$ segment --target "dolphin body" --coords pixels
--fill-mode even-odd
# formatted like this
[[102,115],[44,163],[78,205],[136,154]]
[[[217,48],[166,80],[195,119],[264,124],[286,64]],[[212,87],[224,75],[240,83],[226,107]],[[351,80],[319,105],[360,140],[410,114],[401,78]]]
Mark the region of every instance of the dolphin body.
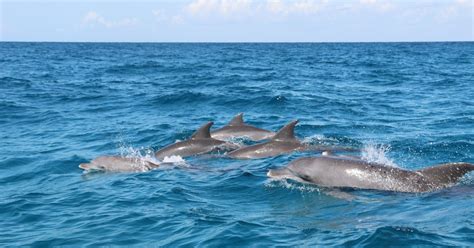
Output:
[[434,191],[454,185],[466,174],[474,170],[474,165],[469,163],[449,163],[437,165],[414,171],[407,170],[374,163],[370,163],[362,160],[329,156],[323,156],[319,157],[306,157],[293,160],[286,168],[268,170],[267,176],[277,179],[290,179],[304,183],[314,184],[319,186],[328,187],[349,187],[354,188],[416,193]]
[[210,134],[210,128],[213,124],[213,122],[208,122],[202,126],[192,135],[190,139],[172,144],[165,147],[159,150],[155,154],[156,158],[161,159],[174,155],[184,157],[195,155],[202,154],[214,151],[221,149],[235,149],[238,147],[236,145],[212,138]]
[[216,139],[223,140],[228,140],[232,138],[240,137],[244,137],[248,138],[253,141],[259,141],[269,139],[275,135],[275,133],[270,131],[258,128],[244,123],[243,117],[243,113],[238,113],[229,123],[229,124],[221,128],[215,130],[211,132],[211,136]]
[[153,169],[159,167],[159,164],[152,162],[143,160],[139,158],[132,158],[116,156],[101,156],[94,159],[89,163],[83,163],[78,166],[87,172],[99,171],[106,172],[145,172]]
[[294,134],[294,130],[295,126],[298,122],[298,119],[289,123],[278,131],[270,141],[263,143],[245,147],[238,149],[228,153],[228,157],[239,159],[253,159],[262,158],[284,154],[289,153],[296,151],[303,151],[308,149],[308,146],[304,144],[297,139]]

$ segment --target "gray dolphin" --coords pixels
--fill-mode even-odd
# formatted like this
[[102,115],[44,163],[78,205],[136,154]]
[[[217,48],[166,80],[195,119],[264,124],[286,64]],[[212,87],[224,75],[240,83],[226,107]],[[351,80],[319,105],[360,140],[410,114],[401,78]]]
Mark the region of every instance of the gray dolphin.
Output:
[[305,144],[304,144],[297,139],[294,134],[294,130],[295,126],[298,122],[298,120],[294,120],[279,130],[270,141],[263,143],[245,147],[236,150],[229,153],[228,152],[228,156],[232,158],[243,159],[251,159],[262,158],[279,155],[296,151],[301,151],[305,150],[309,147]]
[[216,139],[223,140],[228,140],[232,138],[240,137],[244,137],[248,138],[253,141],[258,141],[268,139],[274,136],[276,134],[270,131],[258,128],[244,123],[243,117],[243,113],[238,113],[229,123],[229,124],[221,128],[215,130],[211,132],[211,136]]
[[190,139],[172,144],[165,147],[159,150],[155,154],[156,158],[161,159],[174,155],[184,157],[195,155],[202,154],[214,151],[221,149],[226,150],[232,149],[236,149],[238,146],[217,139],[211,138],[210,133],[210,128],[213,124],[213,122],[208,122],[202,126],[192,135]]
[[82,163],[78,167],[88,172],[96,171],[111,172],[145,172],[153,169],[159,167],[159,164],[150,161],[146,161],[142,159],[138,158],[132,158],[116,156],[101,156],[94,159],[89,163]]
[[464,175],[474,170],[474,165],[469,163],[450,163],[442,164],[414,171],[407,170],[374,163],[369,163],[362,160],[328,156],[310,157],[300,158],[293,161],[285,168],[269,170],[267,175],[272,178],[281,179],[290,179],[304,183],[308,183],[326,187],[347,187],[365,189],[369,189],[404,192],[428,192],[448,187],[453,185],[459,181]]

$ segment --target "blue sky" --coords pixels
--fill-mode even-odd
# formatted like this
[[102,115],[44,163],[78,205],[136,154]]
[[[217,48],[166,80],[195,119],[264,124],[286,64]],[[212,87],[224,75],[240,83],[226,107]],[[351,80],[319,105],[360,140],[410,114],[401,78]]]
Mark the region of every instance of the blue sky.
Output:
[[150,0],[132,1],[91,0],[78,1],[0,0],[0,41],[92,41],[169,42],[177,41],[192,42],[291,42],[295,41],[310,42],[407,41],[473,41],[473,0],[467,0],[345,0],[202,0],[154,1]]

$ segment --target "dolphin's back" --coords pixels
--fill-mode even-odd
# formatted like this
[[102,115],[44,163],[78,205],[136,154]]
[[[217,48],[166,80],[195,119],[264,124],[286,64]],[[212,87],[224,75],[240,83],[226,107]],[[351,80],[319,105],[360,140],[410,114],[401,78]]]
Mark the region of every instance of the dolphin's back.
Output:
[[326,157],[316,157],[312,158],[304,158],[293,161],[288,167],[295,175],[310,183],[328,187],[347,187],[405,192],[418,192],[427,190],[427,186],[423,177],[413,172],[394,167],[379,164],[369,163],[365,161],[353,159]]
[[285,170],[277,171],[270,171],[268,175],[272,177],[274,175],[292,179],[296,178],[300,181],[330,187],[347,187],[369,189],[383,190],[405,192],[423,192],[432,191],[448,187],[458,182],[461,177],[474,170],[474,165],[467,163],[453,163],[438,165],[415,171],[405,170],[400,168],[367,162],[362,160],[327,156],[313,157],[301,158],[291,162]]
[[210,152],[216,149],[221,145],[225,144],[225,142],[214,139],[208,138],[210,139],[193,139],[172,144],[162,149],[158,150],[155,154],[156,158],[161,159],[171,156],[179,156],[184,157],[201,154],[205,153]]
[[266,130],[262,129],[252,126],[245,124],[241,125],[229,125],[215,130],[211,132],[211,136],[216,139],[225,140],[240,137],[245,137],[251,139],[249,140],[257,141],[269,139],[276,133]]
[[302,150],[303,145],[299,141],[292,142],[272,141],[267,142],[250,146],[244,147],[228,153],[228,156],[232,158],[243,159],[251,159],[262,158],[281,155],[282,154],[288,153],[299,150]]
[[243,113],[239,113],[225,126],[221,128],[215,130],[211,132],[212,137],[217,139],[224,140],[228,140],[234,138],[241,137],[245,137],[250,139],[254,141],[258,141],[266,139],[269,139],[275,135],[275,133],[270,131],[259,128],[246,124],[243,119]]

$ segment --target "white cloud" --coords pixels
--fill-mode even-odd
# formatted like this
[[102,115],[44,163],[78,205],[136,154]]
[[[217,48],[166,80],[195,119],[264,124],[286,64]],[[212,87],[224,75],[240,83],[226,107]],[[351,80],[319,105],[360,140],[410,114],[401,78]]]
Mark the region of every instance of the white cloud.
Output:
[[294,12],[306,13],[307,14],[314,13],[320,10],[327,2],[328,1],[320,1],[318,2],[310,0],[304,0],[302,1],[294,2],[292,8]]
[[381,12],[386,12],[391,10],[395,8],[395,6],[392,2],[384,0],[359,0],[360,4],[364,6],[372,7]]
[[242,12],[247,12],[250,8],[252,4],[252,0],[196,0],[185,6],[188,12],[193,15],[206,15],[212,13],[218,13],[222,15],[227,16],[237,13]]
[[163,14],[161,10],[157,9],[153,10],[152,9],[152,14],[156,17],[161,17]]
[[163,11],[158,9],[155,9],[151,11],[151,12],[154,17],[156,21],[160,22],[164,22],[168,21],[169,18],[168,17]]
[[171,15],[165,12],[158,9],[155,9],[151,11],[153,16],[154,16],[156,21],[162,23],[181,24],[185,23],[185,20],[181,14],[177,14]]
[[138,19],[136,18],[126,18],[114,21],[106,19],[106,18],[94,11],[90,11],[83,17],[82,24],[85,26],[92,26],[90,27],[98,26],[102,26],[108,28],[121,27],[132,26],[138,23]]
[[378,1],[376,0],[360,0],[360,3],[365,4],[374,4]]
[[328,2],[328,0],[305,0],[291,1],[271,0],[267,0],[266,7],[267,11],[273,14],[285,15],[292,14],[313,14],[321,10]]
[[456,0],[455,2],[458,4],[464,5],[464,4],[468,5],[472,4],[472,0]]
[[272,15],[304,14],[312,14],[317,12],[323,8],[328,2],[328,0],[268,0],[265,2],[250,0],[195,0],[187,5],[186,8],[187,12],[193,16],[207,16],[213,14],[217,14],[228,17],[237,17],[241,16],[269,14]]
[[176,24],[183,24],[184,22],[184,18],[180,15],[176,15],[172,16],[170,20],[171,20],[171,23]]
[[472,10],[473,6],[473,2],[468,0],[454,0],[447,6],[441,9],[437,17],[438,21],[444,22],[457,17],[464,11],[470,11],[469,8]]
[[266,9],[270,12],[274,14],[288,14],[288,10],[286,4],[280,0],[268,0],[266,5]]

